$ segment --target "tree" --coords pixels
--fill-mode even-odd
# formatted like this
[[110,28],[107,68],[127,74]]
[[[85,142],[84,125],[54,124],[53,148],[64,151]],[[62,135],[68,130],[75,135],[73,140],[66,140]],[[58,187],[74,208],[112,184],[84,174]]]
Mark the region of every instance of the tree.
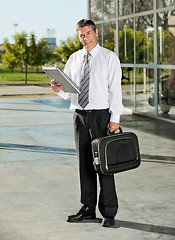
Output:
[[27,44],[27,34],[24,32],[20,33],[22,34],[17,33],[14,37],[15,42],[12,46],[9,42],[8,39],[5,39],[4,44],[5,50],[6,48],[6,53],[4,54],[2,58],[3,60],[3,65],[6,65],[8,68],[13,69],[17,67],[21,68],[22,71],[24,66],[25,68],[25,84],[27,84],[27,70],[29,62],[29,48]]
[[36,41],[36,37],[33,32],[32,34],[31,32],[29,39],[28,38],[27,33],[23,32],[21,34],[17,33],[14,37],[15,42],[13,45],[9,43],[8,39],[4,39],[4,46],[6,50],[6,53],[2,56],[3,64],[7,67],[12,70],[15,68],[21,68],[22,72],[24,67],[25,69],[25,84],[27,84],[27,77],[28,65],[33,66],[37,68],[45,63],[51,54],[48,49],[47,45],[47,41],[42,39],[37,43]]
[[[167,20],[171,17],[169,16],[175,16],[175,9],[171,11],[164,11],[160,13],[157,14],[157,17],[158,25],[163,27],[164,30],[169,30],[170,27],[174,28],[174,24],[173,21],[170,25],[170,22]],[[175,4],[175,0],[159,0],[159,3],[158,1],[159,6],[163,8],[165,7],[174,6]]]
[[71,54],[78,50],[82,48],[82,46],[77,36],[76,37],[72,39],[70,38],[66,38],[68,39],[64,41],[62,40],[59,47],[55,49],[56,53],[61,56],[62,61],[65,62],[67,61]]
[[47,40],[42,39],[37,42],[36,39],[36,35],[35,37],[34,33],[31,33],[29,39],[29,63],[32,67],[33,65],[38,71],[38,67],[44,65],[47,61],[52,55],[52,52],[49,51],[47,44]]
[[17,59],[15,57],[13,53],[14,52],[14,48],[13,45],[11,45],[8,41],[8,39],[5,39],[4,42],[4,44],[3,44],[6,50],[5,54],[2,55],[2,61],[4,66],[5,66],[9,69],[13,71],[14,68],[17,67],[18,63],[17,64]]

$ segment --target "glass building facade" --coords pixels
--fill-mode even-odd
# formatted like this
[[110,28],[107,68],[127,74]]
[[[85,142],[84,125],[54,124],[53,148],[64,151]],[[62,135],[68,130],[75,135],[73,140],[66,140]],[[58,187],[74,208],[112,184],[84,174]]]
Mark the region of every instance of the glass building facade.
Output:
[[99,41],[100,45],[114,51],[119,57],[123,73],[122,85],[123,97],[123,102],[124,106],[131,109],[135,112],[175,122],[175,0],[150,0],[146,1],[140,0],[87,0],[87,17],[92,19],[97,25],[99,32]]

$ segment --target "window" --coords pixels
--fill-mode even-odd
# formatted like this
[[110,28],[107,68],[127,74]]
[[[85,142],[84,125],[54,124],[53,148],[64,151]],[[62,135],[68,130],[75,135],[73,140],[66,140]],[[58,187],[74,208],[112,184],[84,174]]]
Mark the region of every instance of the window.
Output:
[[125,106],[130,109],[134,109],[134,98],[135,100],[134,93],[135,93],[134,88],[134,69],[130,67],[127,68],[123,67],[122,70],[122,94],[123,102],[124,106]]
[[116,17],[116,0],[104,0],[103,3],[103,18],[105,19],[109,19],[109,18],[111,19]]
[[[159,69],[158,74],[158,111],[160,116],[166,117],[170,118],[170,117],[168,113],[175,113],[174,112],[175,100],[175,70],[171,69]],[[173,115],[175,116],[174,114],[173,114],[171,116],[172,119],[173,117]]]
[[112,23],[105,23],[103,26],[103,45],[104,47],[109,49],[110,50],[115,52],[116,50],[116,23],[114,22],[110,22]]
[[157,116],[164,118],[175,120],[175,35],[175,0],[94,0],[90,0],[91,16],[93,20],[97,23],[99,31],[99,37],[98,37],[100,45],[117,53],[121,63],[123,76],[122,83],[123,101],[125,108],[130,108],[144,114]]
[[154,75],[154,71],[153,69],[143,68],[137,68],[136,71],[136,110],[143,113],[148,113],[152,115],[154,114]]
[[147,15],[145,16],[137,17],[136,20],[136,63],[143,63],[141,64],[149,63],[153,63],[154,61],[154,35],[153,16],[151,15]]
[[162,8],[166,7],[175,6],[175,0],[157,0],[157,8]]
[[95,21],[101,20],[102,18],[102,9],[101,0],[92,0],[90,1],[90,5],[91,19],[93,19]]
[[121,63],[134,63],[134,36],[133,23],[133,19],[129,19],[125,20],[119,21],[119,56]]
[[150,10],[153,10],[153,0],[147,0],[149,1],[145,0],[146,1],[142,0],[135,0],[136,11],[135,9],[136,13]]
[[133,13],[133,0],[119,0],[119,16],[121,16],[128,15]]
[[175,21],[175,16],[173,15],[173,11],[166,11],[157,14],[158,24],[158,46],[157,44],[158,50],[158,63],[161,64],[175,64]]

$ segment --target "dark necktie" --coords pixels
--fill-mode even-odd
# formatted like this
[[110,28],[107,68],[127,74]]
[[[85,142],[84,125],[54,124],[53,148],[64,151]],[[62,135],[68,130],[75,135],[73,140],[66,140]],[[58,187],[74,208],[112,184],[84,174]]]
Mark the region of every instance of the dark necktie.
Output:
[[89,82],[90,74],[89,65],[89,61],[90,53],[86,53],[85,57],[85,61],[82,73],[82,75],[80,83],[80,92],[81,92],[78,97],[78,101],[79,105],[83,108],[87,107],[86,106],[89,102]]

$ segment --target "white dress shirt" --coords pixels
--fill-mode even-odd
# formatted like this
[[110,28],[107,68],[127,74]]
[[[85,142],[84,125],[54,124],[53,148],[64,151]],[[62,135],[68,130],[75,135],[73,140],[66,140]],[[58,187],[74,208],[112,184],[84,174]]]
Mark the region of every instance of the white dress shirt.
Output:
[[[122,73],[119,60],[116,54],[108,49],[104,48],[97,44],[90,52],[91,55],[90,60],[90,71],[89,94],[89,102],[85,109],[86,110],[94,110],[105,109],[109,108],[111,115],[110,121],[119,123],[120,115],[124,112],[124,108],[122,103],[121,79]],[[80,81],[84,56],[86,51],[84,48],[72,54],[68,60],[65,66],[64,72],[78,85],[80,85]],[[78,103],[78,94],[74,93],[67,93],[62,90],[57,94],[64,99],[70,98],[71,102],[70,109],[74,110],[76,109],[83,110],[81,106]]]

